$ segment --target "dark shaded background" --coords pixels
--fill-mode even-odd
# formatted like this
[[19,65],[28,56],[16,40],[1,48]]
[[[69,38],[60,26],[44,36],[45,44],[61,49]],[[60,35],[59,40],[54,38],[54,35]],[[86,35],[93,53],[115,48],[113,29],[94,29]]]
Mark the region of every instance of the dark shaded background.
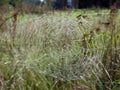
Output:
[[[119,3],[120,1],[120,0],[72,0],[72,7],[77,8],[90,8],[94,7],[98,8],[96,7],[103,8],[111,8],[109,7],[115,3],[115,2]],[[54,3],[54,7],[58,8],[62,8],[66,6],[67,6],[67,0],[56,0]]]

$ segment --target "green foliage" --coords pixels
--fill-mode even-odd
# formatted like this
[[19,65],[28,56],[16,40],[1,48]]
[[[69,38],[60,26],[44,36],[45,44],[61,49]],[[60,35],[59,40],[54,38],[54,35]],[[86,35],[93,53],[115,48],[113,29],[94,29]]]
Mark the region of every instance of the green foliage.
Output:
[[0,0],[0,5],[8,4],[10,0]]
[[19,7],[19,6],[23,0],[10,0],[10,3],[15,7]]

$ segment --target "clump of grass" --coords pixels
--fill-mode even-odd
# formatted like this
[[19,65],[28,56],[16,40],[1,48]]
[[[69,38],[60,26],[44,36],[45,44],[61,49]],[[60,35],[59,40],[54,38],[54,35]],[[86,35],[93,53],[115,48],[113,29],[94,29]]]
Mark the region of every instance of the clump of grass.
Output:
[[[96,30],[96,26],[99,26],[99,19],[103,17],[93,16],[97,19],[95,19],[91,16],[86,16],[91,18],[83,18],[78,20],[78,19],[72,16],[67,13],[62,13],[59,15],[57,14],[53,15],[49,14],[49,15],[44,14],[41,16],[35,19],[28,20],[24,23],[18,22],[17,25],[16,29],[16,33],[14,37],[14,45],[12,45],[12,40],[9,31],[4,33],[0,33],[0,69],[0,74],[4,79],[0,79],[1,87],[4,90],[10,89],[14,90],[18,89],[19,90],[70,90],[82,88],[91,89],[95,90],[96,88],[96,84],[99,80],[99,85],[100,85],[102,89],[102,80],[101,82],[100,78],[102,75],[102,70],[103,66],[102,61],[106,51],[107,51],[107,46],[110,38],[109,37],[110,33],[109,31],[105,31],[105,28],[100,28],[99,32],[97,31]],[[120,45],[119,41],[117,41],[119,46]],[[81,24],[78,22],[82,22]]]

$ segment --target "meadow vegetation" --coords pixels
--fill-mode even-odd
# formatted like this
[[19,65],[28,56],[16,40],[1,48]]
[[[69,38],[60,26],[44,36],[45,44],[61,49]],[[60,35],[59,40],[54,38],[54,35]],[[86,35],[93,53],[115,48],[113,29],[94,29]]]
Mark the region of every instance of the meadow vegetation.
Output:
[[[12,33],[13,28],[12,23],[13,23],[12,19],[7,21],[7,26],[8,30],[1,30],[0,35],[0,86],[1,90],[120,90],[120,27],[120,18],[119,11],[112,16],[109,10],[101,10],[97,9],[90,10],[85,9],[81,10],[77,10],[67,11],[62,12],[56,11],[53,13],[48,13],[40,15],[30,14],[26,14],[18,16],[18,19],[15,33]],[[14,41],[13,39],[12,34],[14,34]]]

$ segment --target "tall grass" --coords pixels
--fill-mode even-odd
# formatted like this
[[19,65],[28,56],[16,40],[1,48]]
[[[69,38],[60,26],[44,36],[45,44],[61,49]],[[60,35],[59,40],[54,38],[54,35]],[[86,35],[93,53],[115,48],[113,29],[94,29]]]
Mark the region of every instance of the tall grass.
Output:
[[[108,83],[113,84],[115,81],[114,87],[110,87],[110,90],[118,89],[119,90],[120,70],[117,70],[116,73],[117,79],[113,81],[112,80],[110,74],[105,67],[103,62],[104,58],[106,61],[109,57],[109,55],[105,53],[108,52],[108,47],[110,40],[111,30],[110,32],[111,26],[106,27],[102,22],[104,22],[104,17],[106,20],[110,18],[104,14],[99,15],[94,12],[90,12],[94,15],[87,15],[85,19],[82,14],[79,19],[71,15],[73,13],[69,13],[51,14],[44,14],[32,20],[33,16],[28,17],[23,23],[21,20],[17,22],[16,32],[14,40],[14,44],[12,44],[12,40],[10,32],[8,31],[0,33],[0,86],[2,90],[92,90],[99,90],[96,87],[96,82],[100,90],[104,90],[104,85],[101,79],[103,72],[103,67],[106,72],[103,74],[106,74],[106,78],[109,78],[111,81]],[[115,37],[111,40],[117,42],[115,49],[116,49],[118,60],[117,65],[120,66],[119,61],[120,57],[119,52],[119,47],[120,43],[119,38],[120,35],[118,25],[119,27],[119,18],[116,24]],[[108,57],[107,59],[104,57]],[[84,14],[86,13],[81,13]],[[8,27],[11,28],[13,27]],[[99,32],[98,30],[99,27]]]

